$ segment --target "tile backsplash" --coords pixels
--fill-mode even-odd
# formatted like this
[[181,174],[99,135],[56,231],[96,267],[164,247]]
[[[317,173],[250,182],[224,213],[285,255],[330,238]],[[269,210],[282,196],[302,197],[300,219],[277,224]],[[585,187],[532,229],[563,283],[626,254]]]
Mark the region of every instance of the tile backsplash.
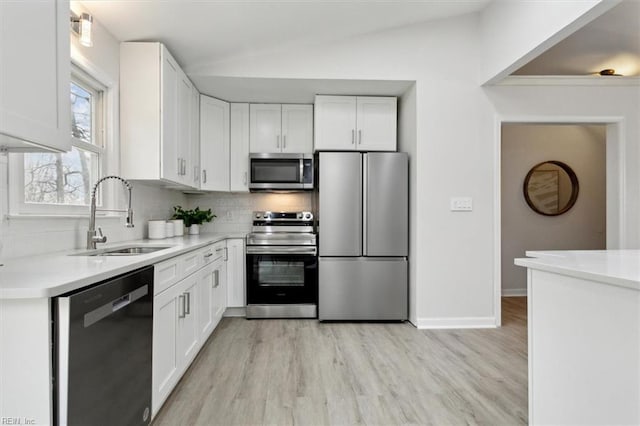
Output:
[[194,208],[198,206],[202,209],[211,208],[216,217],[211,223],[205,224],[202,228],[204,232],[249,232],[252,225],[252,211],[312,211],[313,198],[311,193],[220,193],[216,192],[202,195],[188,195],[188,208]]

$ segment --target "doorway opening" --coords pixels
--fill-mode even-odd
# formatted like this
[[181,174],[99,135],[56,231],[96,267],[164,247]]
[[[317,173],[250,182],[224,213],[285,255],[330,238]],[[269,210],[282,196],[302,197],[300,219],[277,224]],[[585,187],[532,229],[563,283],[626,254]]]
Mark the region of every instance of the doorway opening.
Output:
[[[614,249],[622,246],[624,237],[622,199],[623,166],[621,160],[625,148],[620,132],[620,120],[609,118],[587,118],[563,120],[534,117],[527,119],[499,119],[496,149],[495,236],[495,295],[496,317],[500,326],[502,297],[526,296],[526,270],[513,264],[513,258],[525,257],[525,251]],[[562,162],[576,173],[578,190],[574,205],[559,214],[544,214],[534,211],[535,207],[525,194],[526,189],[539,191],[533,197],[540,196],[551,210],[546,212],[560,211],[569,197],[567,179],[563,183],[562,173],[548,166],[548,161]],[[533,176],[533,185],[524,185],[525,178]]]

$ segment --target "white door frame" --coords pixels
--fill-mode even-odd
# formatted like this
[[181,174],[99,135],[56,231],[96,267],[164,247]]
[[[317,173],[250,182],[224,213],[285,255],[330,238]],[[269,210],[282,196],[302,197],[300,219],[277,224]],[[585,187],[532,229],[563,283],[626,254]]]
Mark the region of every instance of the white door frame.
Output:
[[501,286],[502,282],[501,271],[501,168],[501,133],[502,125],[506,123],[537,124],[599,124],[606,125],[606,249],[612,249],[626,247],[625,218],[625,165],[624,161],[626,145],[624,126],[624,116],[588,116],[502,115],[497,114],[495,118],[494,139],[494,272],[494,312],[496,320],[496,326],[501,326],[501,301],[502,293]]

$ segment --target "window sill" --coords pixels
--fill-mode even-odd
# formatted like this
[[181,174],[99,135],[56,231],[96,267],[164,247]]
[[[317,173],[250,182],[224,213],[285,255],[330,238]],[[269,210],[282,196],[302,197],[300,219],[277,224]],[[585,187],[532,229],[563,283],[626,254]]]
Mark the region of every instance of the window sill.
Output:
[[[8,214],[4,216],[6,220],[40,220],[47,219],[45,220],[56,219],[89,219],[89,214]],[[96,215],[96,219],[119,219],[123,216],[115,215]]]

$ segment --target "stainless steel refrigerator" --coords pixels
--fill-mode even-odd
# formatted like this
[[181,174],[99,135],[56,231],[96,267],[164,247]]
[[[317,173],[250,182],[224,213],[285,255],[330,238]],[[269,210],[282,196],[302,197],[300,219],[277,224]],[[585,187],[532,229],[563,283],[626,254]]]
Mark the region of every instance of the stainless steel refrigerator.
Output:
[[318,188],[319,294],[319,320],[406,320],[408,315],[408,156],[404,153],[326,153],[319,153],[318,164]]

